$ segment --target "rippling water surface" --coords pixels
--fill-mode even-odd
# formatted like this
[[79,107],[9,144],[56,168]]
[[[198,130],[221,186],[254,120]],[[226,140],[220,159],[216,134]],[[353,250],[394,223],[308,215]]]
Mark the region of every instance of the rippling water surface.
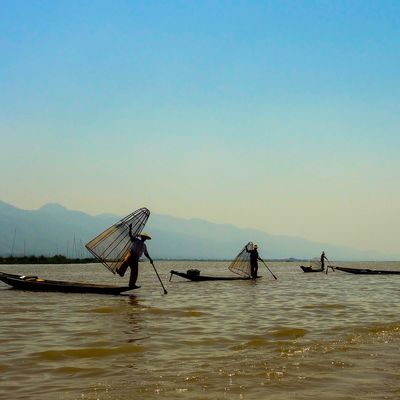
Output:
[[[396,399],[400,399],[400,332],[399,297],[400,275],[373,275],[361,276],[338,272],[305,274],[300,270],[297,263],[269,263],[278,281],[260,264],[263,279],[256,281],[189,282],[175,276],[168,282],[170,269],[184,271],[193,267],[201,270],[202,274],[229,275],[228,262],[163,262],[155,263],[169,293],[165,295],[149,263],[141,263],[138,282],[142,287],[130,295],[114,296],[87,294],[40,293],[12,290],[0,282],[0,399],[155,399]],[[35,274],[48,279],[123,284],[129,279],[116,277],[99,264],[86,265],[2,266],[2,271],[27,275]],[[400,263],[362,263],[369,268],[400,269]],[[343,262],[342,266],[362,266]]]

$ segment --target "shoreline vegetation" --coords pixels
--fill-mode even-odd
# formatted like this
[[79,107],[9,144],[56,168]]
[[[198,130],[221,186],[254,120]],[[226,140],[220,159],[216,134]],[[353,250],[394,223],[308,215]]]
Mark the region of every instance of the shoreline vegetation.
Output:
[[68,258],[62,255],[46,256],[43,255],[39,256],[30,255],[32,256],[14,256],[0,257],[0,264],[69,264],[90,263],[94,263],[99,262],[92,257],[88,258]]
[[[30,255],[32,256],[0,256],[0,264],[68,264],[77,264],[98,263],[99,261],[91,257],[83,258],[68,258],[62,255],[46,256],[42,255],[38,256]],[[189,261],[187,262],[196,261],[217,261],[226,262],[233,261],[230,259],[177,259],[156,258],[155,261]],[[294,258],[287,258],[285,259],[266,259],[265,262],[303,262],[308,261]]]

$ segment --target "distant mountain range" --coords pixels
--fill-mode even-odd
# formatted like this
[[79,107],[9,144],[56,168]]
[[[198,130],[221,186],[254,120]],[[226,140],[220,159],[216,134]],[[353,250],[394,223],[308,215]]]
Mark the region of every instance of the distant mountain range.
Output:
[[[253,229],[242,229],[230,224],[215,224],[199,219],[186,219],[152,213],[144,231],[151,233],[153,240],[149,242],[149,251],[153,258],[180,259],[233,259],[247,242],[252,241],[259,245],[260,255],[266,259],[286,259],[290,258],[305,259],[317,257],[323,249],[331,260],[384,260],[385,256],[373,251],[361,251],[348,247],[313,242],[298,237],[271,235],[262,231]],[[89,256],[84,244],[123,217],[121,216],[103,214],[94,216],[78,211],[69,210],[58,204],[47,204],[36,210],[21,210],[0,200],[0,256],[41,255],[48,256],[58,254],[73,258],[81,258]]]

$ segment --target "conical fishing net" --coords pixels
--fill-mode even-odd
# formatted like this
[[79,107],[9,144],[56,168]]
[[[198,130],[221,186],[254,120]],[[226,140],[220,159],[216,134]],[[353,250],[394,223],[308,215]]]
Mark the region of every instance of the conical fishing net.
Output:
[[247,245],[248,250],[252,250],[253,248],[253,244],[254,243],[250,242],[245,246],[232,262],[229,267],[229,271],[230,270],[235,273],[245,277],[250,277],[251,275],[250,259],[250,255],[251,254],[246,251],[246,247]]
[[146,208],[141,208],[129,215],[110,227],[86,244],[85,247],[106,267],[112,272],[115,273],[129,251],[132,242],[129,235],[129,225],[132,224],[132,235],[135,236],[139,235],[143,229],[150,215],[150,211]]
[[317,257],[314,258],[310,260],[309,261],[309,265],[314,269],[321,269],[321,263],[319,258]]

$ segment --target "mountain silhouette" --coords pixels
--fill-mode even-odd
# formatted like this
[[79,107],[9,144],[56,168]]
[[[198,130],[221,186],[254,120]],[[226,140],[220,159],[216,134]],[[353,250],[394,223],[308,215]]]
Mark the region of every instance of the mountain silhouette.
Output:
[[[272,235],[260,230],[239,228],[230,224],[217,224],[198,219],[187,219],[152,213],[145,228],[154,239],[148,243],[149,253],[155,258],[178,259],[232,259],[248,241],[259,244],[260,255],[266,259],[286,259],[290,258],[309,259],[318,256],[323,249],[331,260],[384,260],[384,255],[371,251],[362,251],[349,247],[313,242],[299,237]],[[123,216],[104,214],[93,216],[80,211],[69,210],[61,205],[52,203],[35,210],[22,210],[0,200],[0,256],[43,255],[48,256],[59,254],[72,258],[81,258],[90,256],[83,245],[110,226],[120,220]],[[139,204],[135,209],[144,206]]]

